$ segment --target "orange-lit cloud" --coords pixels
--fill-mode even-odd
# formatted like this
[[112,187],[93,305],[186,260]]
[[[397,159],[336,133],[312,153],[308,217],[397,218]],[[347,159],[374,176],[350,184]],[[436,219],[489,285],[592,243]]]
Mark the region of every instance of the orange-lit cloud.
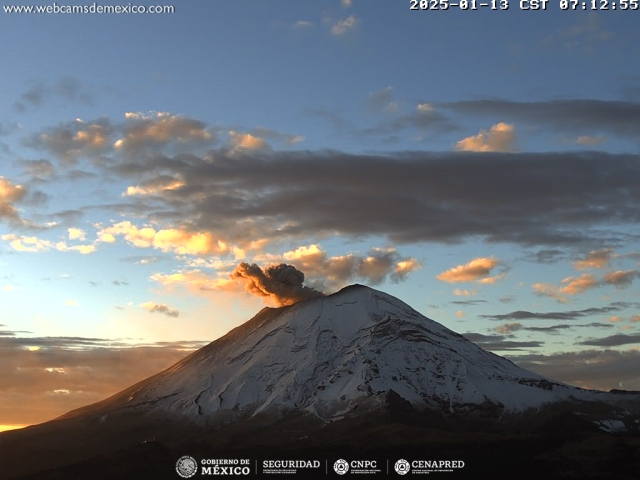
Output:
[[487,258],[479,257],[466,264],[457,266],[438,275],[436,278],[447,283],[458,283],[478,281],[482,283],[493,283],[496,281],[489,277],[491,270],[499,264],[498,258]]
[[605,274],[603,277],[602,281],[604,284],[611,285],[615,286],[616,288],[623,289],[631,285],[634,279],[640,277],[640,272],[633,270],[627,270],[625,271],[617,271]]
[[230,131],[229,134],[230,141],[235,150],[261,150],[268,149],[269,147],[268,143],[263,139],[259,137],[252,135],[248,133],[243,133],[234,131]]
[[598,286],[598,282],[597,278],[593,275],[589,274],[584,274],[579,277],[568,277],[562,280],[561,283],[566,285],[564,287],[560,288],[560,292],[568,295],[572,295],[581,294],[585,292]]
[[243,290],[237,283],[228,278],[213,278],[199,270],[196,269],[169,274],[157,273],[153,274],[150,278],[160,284],[166,287],[185,287],[192,292],[202,294],[208,291],[220,290],[232,292],[233,291],[237,292]]
[[126,191],[121,195],[126,196],[144,196],[153,195],[167,191],[177,190],[185,186],[185,182],[180,179],[166,176],[135,186],[129,186]]
[[633,271],[615,272],[604,276],[602,281],[592,274],[583,274],[578,277],[567,277],[561,281],[563,286],[557,286],[546,283],[538,283],[531,286],[536,294],[553,298],[565,304],[568,300],[567,296],[572,296],[582,294],[589,290],[608,284],[616,285],[619,288],[623,288],[629,284],[635,275]]
[[86,238],[86,232],[81,229],[75,228],[68,228],[68,238],[71,240],[77,240],[84,241]]
[[482,130],[479,134],[465,138],[457,142],[455,146],[456,150],[464,151],[485,152],[509,152],[514,150],[515,134],[515,129],[513,125],[501,122],[492,126],[489,131]]
[[22,199],[26,195],[27,191],[23,186],[14,184],[11,181],[4,177],[0,176],[0,219],[15,220],[19,219],[19,214],[13,203]]
[[532,285],[532,288],[537,295],[544,296],[552,298],[561,303],[566,303],[570,300],[568,298],[560,293],[560,289],[554,285],[547,283],[537,283]]
[[596,269],[604,268],[608,266],[611,259],[613,255],[613,249],[602,249],[592,251],[584,258],[573,263],[573,267],[577,270]]
[[606,137],[596,136],[580,136],[575,139],[574,143],[584,146],[594,146],[602,144],[606,141]]
[[104,242],[112,243],[116,236],[123,236],[128,243],[140,248],[153,248],[168,252],[172,252],[182,255],[191,255],[220,254],[234,252],[234,247],[227,245],[224,241],[217,239],[209,232],[191,232],[186,230],[173,228],[156,230],[152,227],[147,226],[140,228],[127,221],[123,221],[108,227],[100,229],[97,233],[98,238]]

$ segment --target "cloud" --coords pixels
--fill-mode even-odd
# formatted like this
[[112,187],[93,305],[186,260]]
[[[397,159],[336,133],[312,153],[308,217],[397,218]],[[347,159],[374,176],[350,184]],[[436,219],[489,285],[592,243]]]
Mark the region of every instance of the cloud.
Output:
[[346,19],[339,21],[333,25],[330,31],[333,35],[339,36],[344,34],[355,27],[358,21],[354,15],[349,15]]
[[107,152],[111,148],[110,140],[115,130],[108,119],[103,118],[89,122],[78,119],[52,128],[46,129],[41,133],[32,135],[25,139],[25,144],[30,147],[45,151],[55,156],[62,162],[66,164],[74,164],[82,157],[95,157]]
[[50,101],[56,99],[71,103],[91,104],[93,100],[92,95],[80,85],[78,81],[69,77],[63,77],[55,83],[51,84],[40,82],[35,82],[24,92],[20,95],[20,99],[14,103],[14,109],[18,112],[24,112],[31,108],[33,109],[41,107]]
[[491,273],[491,270],[499,264],[499,260],[493,257],[487,258],[479,257],[466,264],[457,266],[438,275],[436,278],[447,283],[453,283],[470,282],[486,280]]
[[478,294],[478,290],[469,290],[455,289],[454,291],[454,295],[457,296],[474,296]]
[[489,303],[485,300],[460,300],[458,301],[454,301],[450,302],[451,304],[460,305],[478,305],[484,303]]
[[214,253],[222,254],[234,250],[221,240],[216,240],[210,232],[191,232],[186,230],[173,228],[156,230],[152,227],[146,226],[141,229],[127,220],[99,230],[96,235],[102,242],[113,243],[116,236],[123,236],[127,242],[139,248],[153,248],[168,252],[174,252],[181,255],[202,255]]
[[608,273],[603,276],[602,282],[603,284],[612,285],[620,289],[626,288],[632,284],[633,280],[640,277],[640,272],[635,270],[628,270],[624,271],[617,271]]
[[86,238],[86,232],[81,229],[75,228],[71,227],[73,228],[68,228],[68,236],[70,240],[79,240],[84,241]]
[[311,284],[321,290],[336,290],[355,280],[360,280],[370,284],[376,285],[388,279],[397,282],[405,280],[407,275],[421,267],[416,259],[401,256],[394,248],[371,248],[367,255],[352,253],[345,255],[329,257],[317,244],[307,246],[303,246],[293,251],[286,252],[281,256],[272,256],[266,257],[272,262],[284,261],[295,266],[304,272]]
[[[191,351],[207,343],[199,341],[170,342],[130,345],[111,339],[72,337],[0,337],[0,382],[3,387],[0,391],[0,424],[33,424],[47,421],[69,411],[104,399],[131,385],[167,368],[183,358]],[[69,395],[46,395],[57,390],[67,390]]]
[[439,108],[466,115],[475,115],[481,117],[488,115],[498,116],[509,122],[515,122],[544,129],[548,131],[574,133],[580,136],[606,134],[624,138],[637,139],[640,131],[640,103],[624,101],[599,100],[587,99],[557,100],[534,102],[521,102],[506,100],[493,99],[489,100],[475,100],[454,102],[439,104]]
[[455,146],[456,150],[476,152],[509,152],[514,150],[515,136],[515,129],[512,125],[501,122],[492,126],[489,131],[481,130],[479,134],[465,138],[457,142]]
[[605,142],[606,138],[599,136],[590,136],[584,135],[576,138],[574,142],[579,145],[585,146],[589,146],[591,147],[599,145]]
[[341,0],[341,3],[344,8],[347,8],[351,6],[352,4],[352,0]]
[[250,264],[242,262],[235,269],[231,275],[232,280],[244,283],[245,290],[255,296],[269,299],[279,306],[291,305],[300,301],[321,296],[323,295],[316,290],[303,285],[305,277],[303,272],[290,265],[282,264],[269,266],[263,269],[256,264]]
[[0,176],[0,220],[20,221],[20,215],[13,203],[21,200],[27,195],[27,189],[21,185],[17,185],[13,183],[7,178]]
[[22,159],[17,161],[16,163],[24,168],[25,173],[31,177],[31,181],[37,181],[42,182],[56,175],[56,170],[53,164],[48,159],[30,160],[26,160]]
[[640,322],[640,315],[633,315],[629,320],[629,322],[633,323],[637,323]]
[[[336,151],[282,151],[245,149],[238,156],[225,146],[205,153],[176,154],[172,157],[158,153],[133,157],[117,154],[99,167],[104,174],[126,181],[135,188],[169,177],[185,182],[181,189],[155,192],[153,202],[145,202],[135,196],[131,203],[104,206],[119,211],[127,209],[154,222],[185,224],[193,231],[213,232],[227,243],[237,243],[250,237],[274,241],[336,235],[348,237],[382,236],[392,244],[428,242],[460,242],[472,237],[489,242],[507,242],[530,246],[550,246],[567,245],[583,248],[601,248],[604,243],[619,243],[620,236],[612,227],[636,224],[640,201],[633,193],[640,169],[634,155],[581,152],[548,153],[390,152],[381,155],[347,153]],[[441,123],[407,123],[408,116],[400,116],[396,128],[406,126],[430,128]],[[434,114],[423,114],[415,111],[410,122],[433,122]],[[81,126],[72,126],[70,139]],[[131,118],[135,122],[157,121]],[[563,178],[572,178],[571,182],[557,181]]]
[[539,283],[532,285],[534,292],[539,295],[553,298],[560,302],[565,303],[568,301],[567,295],[571,296],[585,293],[587,291],[599,287],[607,285],[612,285],[619,289],[623,289],[631,285],[634,279],[640,276],[640,272],[633,270],[618,271],[605,274],[601,280],[591,274],[583,274],[579,277],[568,277],[562,280],[563,287],[558,287],[551,284],[547,284]]
[[579,277],[568,277],[564,279],[560,282],[566,285],[564,287],[560,288],[559,292],[569,295],[573,295],[585,293],[586,291],[597,287],[598,283],[597,278],[590,274],[584,274]]
[[132,155],[149,150],[153,151],[171,144],[190,146],[210,143],[216,140],[212,132],[208,130],[203,122],[180,115],[172,114],[168,112],[156,112],[144,113],[126,112],[125,117],[125,124],[123,128],[123,136],[114,143],[114,147],[125,154]]
[[153,179],[143,182],[139,185],[135,186],[129,186],[126,191],[121,195],[126,196],[147,196],[160,194],[169,191],[178,191],[185,186],[184,181],[179,178],[168,176],[160,176]]
[[553,334],[560,330],[564,330],[574,328],[580,325],[558,324],[559,325],[555,325],[540,327],[525,327],[521,329],[524,330],[537,332]]
[[6,234],[1,237],[2,240],[10,242],[10,245],[14,250],[22,252],[37,252],[49,250],[52,246],[52,242],[46,240],[42,240],[36,237],[30,236],[19,236],[15,234]]
[[243,150],[262,150],[269,149],[268,143],[263,139],[248,133],[242,133],[234,131],[230,131],[229,134],[231,144],[234,148],[234,151]]
[[252,135],[259,137],[277,141],[282,142],[287,146],[292,146],[302,142],[306,139],[304,136],[297,134],[291,134],[278,132],[274,130],[267,128],[263,127],[259,127],[251,130]]
[[505,335],[510,334],[523,328],[522,324],[517,322],[513,322],[515,323],[507,323],[494,328],[494,331],[499,334],[503,334]]
[[609,347],[614,346],[618,346],[630,344],[640,344],[640,334],[631,335],[618,334],[602,338],[586,340],[578,343],[579,345],[596,346]]
[[525,259],[536,263],[547,264],[552,264],[556,263],[561,259],[565,252],[557,249],[542,249],[537,252],[527,255]]
[[631,307],[638,308],[639,304],[632,304],[624,302],[616,302],[605,307],[591,308],[580,310],[573,310],[561,312],[535,312],[518,310],[506,314],[480,315],[480,318],[485,318],[493,320],[527,320],[531,319],[540,320],[573,320],[579,318],[594,316],[619,311]]
[[535,348],[543,346],[542,342],[536,341],[519,341],[507,340],[504,335],[485,335],[477,333],[465,333],[462,335],[482,348],[491,351],[498,351],[519,350]]
[[604,249],[591,251],[586,257],[573,263],[573,267],[577,270],[584,270],[588,269],[599,268],[598,269],[607,267],[613,255],[613,250],[609,248]]
[[607,391],[616,388],[622,388],[630,390],[640,390],[640,380],[637,374],[637,366],[640,362],[640,351],[636,349],[630,349],[625,351],[596,349],[573,352],[561,352],[548,355],[538,354],[516,355],[509,355],[509,359],[515,362],[518,366],[535,372],[546,377],[576,386]]
[[91,244],[85,245],[78,245],[68,246],[63,240],[55,243],[51,241],[38,238],[34,236],[24,236],[13,234],[6,234],[0,237],[3,241],[8,241],[11,247],[15,250],[21,252],[28,252],[33,253],[45,251],[52,249],[65,252],[66,251],[76,251],[84,255],[87,254],[94,253],[96,249],[95,245]]
[[175,317],[173,318],[179,317],[180,313],[179,311],[170,307],[166,305],[161,304],[157,304],[154,302],[145,302],[141,304],[140,303],[140,307],[152,313],[160,313],[170,317]]
[[313,23],[308,21],[301,20],[294,22],[293,27],[295,29],[299,29],[308,28],[313,26]]
[[416,110],[422,114],[427,114],[435,112],[435,108],[432,104],[424,102],[426,103],[421,103],[416,106]]
[[379,91],[371,92],[369,95],[367,102],[369,110],[373,112],[397,112],[399,107],[397,103],[393,101],[393,87],[389,86]]

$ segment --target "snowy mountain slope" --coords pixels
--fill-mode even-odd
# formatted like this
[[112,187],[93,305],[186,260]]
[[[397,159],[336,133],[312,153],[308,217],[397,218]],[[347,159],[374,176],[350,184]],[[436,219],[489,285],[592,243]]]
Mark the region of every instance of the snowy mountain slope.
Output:
[[[554,402],[569,400],[594,401],[611,399],[611,394],[584,390],[551,381],[524,369],[501,357],[485,351],[462,336],[423,316],[393,296],[356,284],[330,296],[300,302],[292,306],[275,309],[265,308],[251,320],[166,370],[89,409],[106,413],[118,410],[143,409],[148,412],[165,412],[197,418],[207,418],[226,412],[242,412],[246,416],[276,410],[299,409],[314,413],[324,419],[334,418],[361,405],[373,402],[381,393],[393,390],[418,409],[430,408],[452,412],[462,412],[474,406],[490,405],[516,412]],[[72,416],[88,411],[82,409],[67,415]]]

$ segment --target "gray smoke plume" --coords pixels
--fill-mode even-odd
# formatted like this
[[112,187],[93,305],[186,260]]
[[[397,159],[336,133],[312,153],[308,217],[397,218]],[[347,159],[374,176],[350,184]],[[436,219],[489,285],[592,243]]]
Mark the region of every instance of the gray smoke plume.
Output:
[[268,297],[274,300],[278,306],[292,305],[302,300],[323,296],[321,292],[303,285],[305,276],[303,272],[290,265],[285,264],[273,265],[263,269],[256,264],[250,264],[243,262],[237,266],[232,274],[232,278],[244,281],[246,290],[252,294],[261,297]]

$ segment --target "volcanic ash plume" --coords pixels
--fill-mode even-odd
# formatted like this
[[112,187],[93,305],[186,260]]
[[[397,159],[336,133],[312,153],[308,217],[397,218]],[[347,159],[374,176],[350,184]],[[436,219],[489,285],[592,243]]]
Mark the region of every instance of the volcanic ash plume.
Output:
[[306,299],[323,296],[321,292],[309,287],[303,286],[305,274],[293,266],[282,263],[278,265],[273,265],[263,269],[256,264],[249,264],[243,261],[234,270],[232,278],[245,281],[245,289],[254,295],[261,297],[268,297],[274,300],[278,306],[290,305]]

